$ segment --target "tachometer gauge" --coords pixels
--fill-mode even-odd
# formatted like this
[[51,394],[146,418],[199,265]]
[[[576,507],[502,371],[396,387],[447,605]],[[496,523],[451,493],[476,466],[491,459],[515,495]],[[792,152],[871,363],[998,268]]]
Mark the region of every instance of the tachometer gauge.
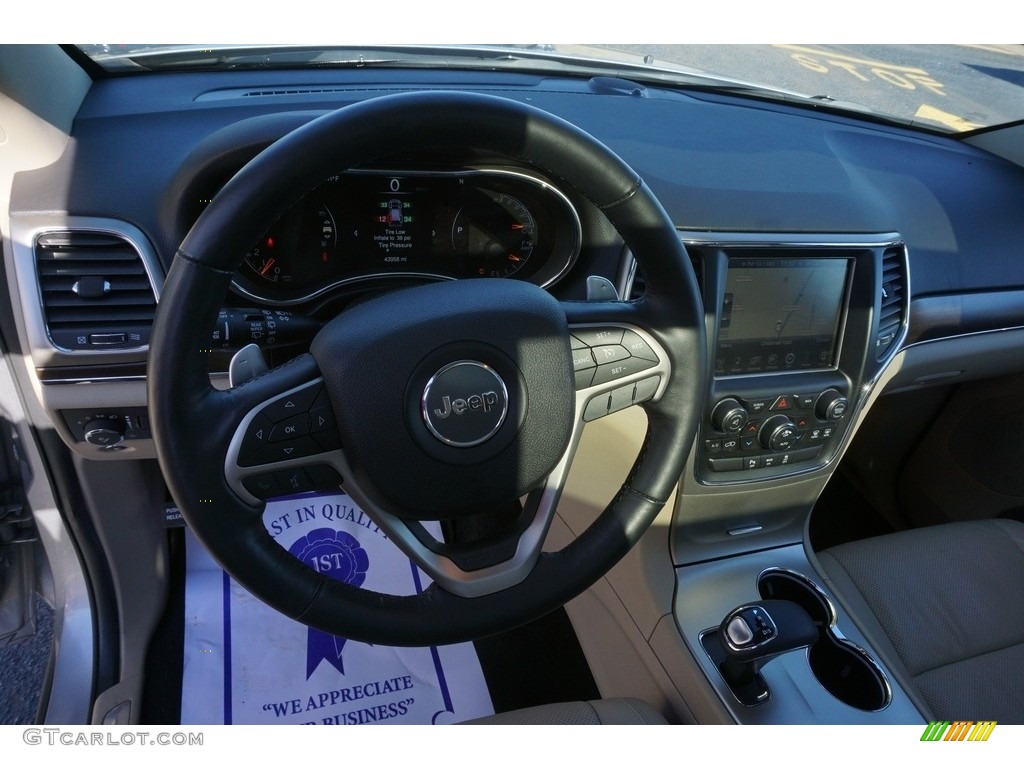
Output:
[[464,260],[471,275],[485,277],[509,277],[523,269],[536,247],[537,229],[535,219],[525,204],[518,199],[503,192],[481,189],[456,213],[452,227],[452,243],[455,254]]
[[326,205],[303,203],[285,213],[246,255],[244,263],[258,281],[297,286],[315,282],[334,268],[333,264],[337,238],[334,216]]

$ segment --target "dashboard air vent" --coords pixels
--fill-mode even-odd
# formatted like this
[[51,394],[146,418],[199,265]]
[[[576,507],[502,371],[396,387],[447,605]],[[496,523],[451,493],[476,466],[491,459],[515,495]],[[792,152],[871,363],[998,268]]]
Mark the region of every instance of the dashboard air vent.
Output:
[[902,248],[890,248],[883,253],[878,326],[876,338],[876,359],[882,359],[898,336],[902,325],[906,317],[907,306],[905,267],[904,257]]
[[100,232],[61,231],[42,234],[36,239],[35,258],[41,293],[42,309],[49,338],[56,347],[66,350],[104,350],[137,348],[148,344],[156,306],[155,294],[141,255],[129,241],[119,236]]

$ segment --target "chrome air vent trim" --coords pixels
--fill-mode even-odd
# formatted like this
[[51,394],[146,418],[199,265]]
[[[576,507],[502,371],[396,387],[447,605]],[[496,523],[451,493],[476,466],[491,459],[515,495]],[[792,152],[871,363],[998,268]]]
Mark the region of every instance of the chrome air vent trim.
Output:
[[[129,279],[129,291],[139,290],[154,312],[163,284],[163,272],[154,250],[147,237],[136,227],[123,221],[94,217],[82,217],[63,214],[30,214],[11,216],[11,251],[25,326],[24,333],[36,367],[79,365],[87,358],[91,364],[121,363],[131,360],[144,360],[149,343],[132,344],[130,335],[125,345],[96,344],[83,349],[72,349],[53,340],[48,329],[44,291],[48,285],[64,297],[54,303],[51,292],[49,307],[54,308],[67,299],[74,305],[81,297],[73,291],[74,280],[66,285],[67,275],[41,275],[37,265],[37,243],[45,249],[70,245],[117,245],[127,257],[121,263],[129,265],[129,274],[103,280],[111,283],[111,291],[92,290],[99,293],[97,307],[113,297],[126,295],[116,287],[123,277]],[[79,286],[79,290],[87,292],[97,286]],[[109,263],[111,273],[123,271]],[[94,333],[103,333],[103,327],[96,327]],[[128,298],[129,309],[134,299]]]

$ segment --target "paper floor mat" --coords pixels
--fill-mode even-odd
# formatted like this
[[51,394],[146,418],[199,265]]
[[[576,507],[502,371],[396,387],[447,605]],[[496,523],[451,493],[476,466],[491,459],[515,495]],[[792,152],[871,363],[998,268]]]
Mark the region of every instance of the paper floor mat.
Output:
[[[181,724],[436,724],[456,722],[494,713],[473,644],[418,648],[397,648],[354,642],[313,630],[287,618],[258,601],[225,574],[193,535],[188,533]],[[430,580],[403,555],[345,494],[291,496],[267,503],[264,523],[277,542],[309,565],[349,583],[389,594],[414,594],[429,585]]]

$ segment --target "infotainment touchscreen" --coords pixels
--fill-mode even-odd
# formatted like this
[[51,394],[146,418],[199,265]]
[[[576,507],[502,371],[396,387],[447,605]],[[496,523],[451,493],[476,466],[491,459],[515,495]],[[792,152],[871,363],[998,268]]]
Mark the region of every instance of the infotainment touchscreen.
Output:
[[851,260],[846,258],[747,258],[731,257],[728,261],[726,281],[718,330],[716,374],[720,376],[775,372],[830,369],[836,365]]

